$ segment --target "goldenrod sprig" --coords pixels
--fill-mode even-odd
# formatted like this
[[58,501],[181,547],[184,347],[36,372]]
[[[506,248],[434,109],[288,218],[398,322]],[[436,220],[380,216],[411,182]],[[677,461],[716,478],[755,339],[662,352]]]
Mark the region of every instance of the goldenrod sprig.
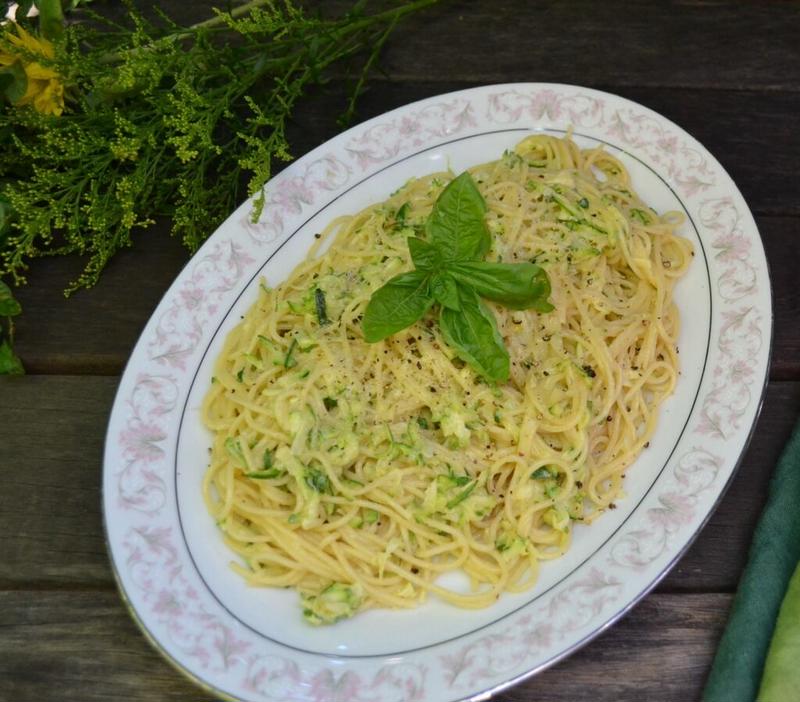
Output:
[[[87,21],[67,24],[51,44],[55,50],[41,61],[63,88],[63,114],[11,99],[0,109],[0,138],[0,169],[0,195],[10,214],[0,240],[1,270],[19,284],[32,258],[74,252],[86,257],[86,269],[67,291],[93,284],[114,252],[132,243],[133,233],[163,214],[172,218],[172,231],[193,251],[241,201],[243,183],[250,195],[259,195],[277,163],[292,158],[285,130],[298,102],[313,85],[325,79],[330,66],[358,56],[364,69],[353,85],[357,94],[391,30],[401,18],[437,1],[400,2],[386,10],[369,16],[360,2],[341,17],[325,18],[310,14],[290,2],[254,0],[185,29],[170,22],[149,22],[130,5],[125,23],[101,24],[98,12],[81,10]],[[17,27],[0,27],[0,51],[12,51]],[[30,60],[39,49],[31,45],[26,55],[14,54],[15,60]],[[27,33],[38,41],[44,41],[31,27]],[[345,109],[352,116],[352,99]]]

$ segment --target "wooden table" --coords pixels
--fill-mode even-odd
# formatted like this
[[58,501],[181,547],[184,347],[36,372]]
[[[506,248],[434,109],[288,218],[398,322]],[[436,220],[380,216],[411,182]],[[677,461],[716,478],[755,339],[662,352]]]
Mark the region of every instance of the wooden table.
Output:
[[[774,350],[770,380],[757,430],[732,487],[692,548],[662,584],[621,622],[566,661],[498,698],[502,700],[681,702],[698,699],[739,577],[772,469],[791,430],[800,406],[800,330],[798,326],[800,241],[800,135],[800,2],[742,3],[720,0],[669,2],[478,0],[452,3],[408,22],[394,37],[383,61],[390,78],[378,76],[360,105],[360,118],[367,118],[413,100],[469,86],[514,81],[555,81],[596,87],[636,100],[675,121],[703,142],[737,181],[757,220],[771,265],[775,310]],[[171,700],[208,699],[156,654],[123,608],[112,578],[104,542],[100,507],[101,453],[107,420],[119,376],[143,325],[187,257],[179,243],[166,237],[164,223],[138,236],[135,247],[115,258],[98,287],[65,302],[60,292],[81,268],[78,260],[40,261],[30,274],[30,285],[18,292],[25,312],[18,326],[18,349],[30,374],[0,382],[0,699],[10,701]],[[292,138],[298,156],[337,133],[333,117],[343,107],[341,79],[318,90],[298,111]],[[202,18],[207,4],[164,0],[161,5],[182,20]]]

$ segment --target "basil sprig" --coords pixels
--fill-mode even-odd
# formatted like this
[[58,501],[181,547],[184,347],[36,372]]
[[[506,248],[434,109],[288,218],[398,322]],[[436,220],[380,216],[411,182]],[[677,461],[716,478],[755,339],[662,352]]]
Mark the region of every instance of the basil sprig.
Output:
[[533,309],[539,312],[548,312],[554,309],[547,299],[551,291],[549,280],[544,270],[532,263],[505,264],[482,261],[491,247],[491,237],[485,221],[486,204],[470,174],[465,172],[453,180],[438,197],[424,227],[426,238],[409,237],[408,246],[415,269],[392,278],[372,295],[365,312],[362,327],[365,340],[372,343],[385,339],[421,319],[434,304],[439,304],[439,323],[443,338],[459,357],[487,379],[493,381],[507,381],[510,370],[509,356],[492,313],[480,298],[485,298],[516,310]]

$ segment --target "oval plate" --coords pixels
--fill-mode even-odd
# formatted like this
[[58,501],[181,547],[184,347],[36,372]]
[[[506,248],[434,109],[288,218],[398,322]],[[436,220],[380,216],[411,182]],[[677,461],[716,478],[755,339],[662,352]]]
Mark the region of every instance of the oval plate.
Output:
[[[246,702],[356,700],[383,702],[484,699],[558,661],[611,625],[657,584],[688,547],[717,505],[746,447],[759,410],[768,371],[772,323],[770,283],[762,244],[750,211],[732,180],[710,153],[678,126],[641,105],[588,88],[551,84],[509,84],[465,90],[413,103],[350,129],[293,163],[267,185],[267,205],[259,224],[250,223],[251,203],[245,202],[204,244],[171,286],[141,335],[120,383],[109,424],[104,459],[103,498],[108,545],[120,590],[135,620],[158,649],[184,673],[216,695]],[[650,447],[627,472],[624,500],[589,527],[577,526],[571,551],[561,559],[544,564],[538,585],[528,593],[503,596],[496,605],[481,611],[459,610],[434,599],[414,611],[370,611],[331,627],[315,628],[303,624],[294,591],[249,588],[227,566],[233,558],[202,503],[201,484],[211,439],[199,420],[199,405],[210,381],[211,367],[226,334],[255,299],[261,276],[274,286],[304,257],[315,235],[332,218],[383,200],[410,177],[451,168],[456,171],[497,157],[533,130],[562,135],[570,128],[583,147],[601,143],[624,162],[641,197],[658,210],[679,209],[688,215],[681,233],[695,243],[696,259],[674,293],[683,320],[679,344],[682,373],[674,395],[665,403]]]

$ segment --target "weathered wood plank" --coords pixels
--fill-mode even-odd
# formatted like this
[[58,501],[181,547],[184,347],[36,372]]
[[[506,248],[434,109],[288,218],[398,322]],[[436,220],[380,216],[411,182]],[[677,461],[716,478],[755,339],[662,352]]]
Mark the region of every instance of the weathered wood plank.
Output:
[[[595,0],[539,0],[535,2],[480,0],[465,2],[445,0],[438,6],[406,19],[389,42],[382,61],[383,68],[398,82],[422,80],[488,83],[539,80],[568,83],[726,89],[750,88],[759,90],[800,89],[800,53],[794,38],[800,23],[800,5],[796,2],[736,2],[732,0],[674,0],[667,2],[604,0],[600,12]],[[215,0],[196,0],[191,3],[161,3],[179,23],[189,24],[208,18],[213,7],[225,5]],[[330,16],[340,15],[352,6],[352,0],[307,0],[299,4]],[[399,3],[395,1],[374,0],[366,7],[371,14]]]
[[659,2],[614,0],[603,2],[601,12],[594,0],[519,2],[447,3],[409,21],[388,45],[384,63],[388,73],[399,81],[411,81],[426,76],[442,81],[460,80],[487,83],[539,80],[597,85],[753,89],[767,90],[800,88],[800,52],[789,27],[800,28],[800,7],[797,3]]
[[[56,592],[11,592],[0,592],[0,699],[27,702],[56,699],[60,702],[82,702],[124,700],[144,702],[197,699],[202,693],[159,656],[137,629],[116,593]],[[724,594],[654,594],[644,600],[626,617],[599,638],[560,664],[495,699],[506,702],[546,698],[549,702],[570,702],[586,699],[588,689],[593,702],[683,702],[698,697],[728,610],[731,596]]]
[[24,309],[16,324],[16,350],[22,358],[28,373],[57,373],[120,374],[144,326],[174,279],[189,259],[189,254],[178,241],[168,236],[168,229],[161,222],[151,230],[139,233],[132,248],[123,250],[111,261],[99,283],[90,290],[81,290],[67,300],[62,292],[82,271],[81,261],[75,256],[42,259],[34,262],[28,277],[28,284],[17,289],[16,294]]
[[198,699],[198,689],[160,657],[137,628],[116,592],[31,592],[11,591],[0,594],[0,699],[18,702],[34,702],[52,700],[83,702],[117,700],[182,700]]
[[777,380],[800,380],[800,286],[798,286],[797,263],[800,259],[800,218],[774,218],[762,216],[756,219],[764,244],[770,272],[772,292],[773,320],[772,360],[769,378]]
[[[51,587],[113,587],[103,536],[100,495],[102,444],[117,378],[89,377],[33,376],[14,379],[0,379],[0,443],[3,453],[2,465],[13,467],[4,474],[0,532],[6,535],[0,542],[0,588]],[[661,586],[662,591],[733,591],[743,565],[752,530],[764,500],[768,478],[800,408],[800,383],[771,383],[756,435],[733,485],[697,541]]]
[[8,587],[76,582],[91,586],[112,586],[100,511],[103,442],[110,409],[118,378],[26,376],[0,379],[0,439],[4,484],[0,505],[0,526],[5,535],[0,541],[0,586]]
[[659,586],[661,591],[734,591],[746,562],[752,534],[766,500],[768,485],[773,470],[800,414],[800,383],[770,382],[759,419],[750,445],[734,479],[718,508],[687,553]]

